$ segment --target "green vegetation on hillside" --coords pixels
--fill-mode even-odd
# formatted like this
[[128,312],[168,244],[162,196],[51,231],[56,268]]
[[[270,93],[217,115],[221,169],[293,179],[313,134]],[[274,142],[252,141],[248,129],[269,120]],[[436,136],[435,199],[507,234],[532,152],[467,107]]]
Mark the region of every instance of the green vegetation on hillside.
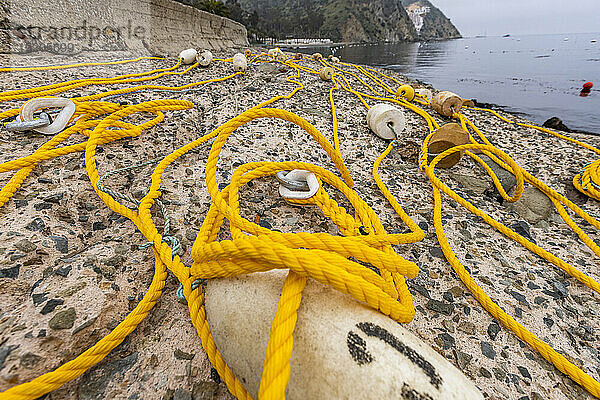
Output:
[[[326,38],[335,41],[370,42],[377,41],[394,41],[426,39],[441,39],[461,36],[445,16],[427,0],[348,0],[223,0],[176,0],[183,3],[212,13],[230,18],[243,24],[247,29],[250,41],[262,41],[266,38],[282,39],[289,38]],[[404,7],[417,1],[431,7],[430,18],[426,18],[420,36],[416,31]]]

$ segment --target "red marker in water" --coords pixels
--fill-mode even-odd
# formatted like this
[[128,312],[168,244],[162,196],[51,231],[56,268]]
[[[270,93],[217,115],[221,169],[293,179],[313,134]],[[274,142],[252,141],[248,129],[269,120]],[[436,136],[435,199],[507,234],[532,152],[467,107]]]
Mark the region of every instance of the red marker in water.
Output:
[[583,97],[587,97],[590,93],[593,86],[593,83],[591,82],[586,82],[583,86],[582,91],[581,89],[580,96]]

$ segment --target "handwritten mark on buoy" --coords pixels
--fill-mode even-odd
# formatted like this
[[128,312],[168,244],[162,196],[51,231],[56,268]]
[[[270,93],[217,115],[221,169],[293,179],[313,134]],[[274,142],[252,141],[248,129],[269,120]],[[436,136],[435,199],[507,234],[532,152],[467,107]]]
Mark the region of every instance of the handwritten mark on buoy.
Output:
[[[370,337],[376,337],[396,350],[401,354],[409,359],[413,364],[421,369],[429,379],[432,386],[439,390],[443,382],[441,377],[433,365],[414,350],[403,343],[397,338],[385,329],[375,324],[368,322],[363,322],[356,325],[363,333]],[[363,365],[372,362],[375,358],[367,351],[366,341],[354,332],[350,331],[347,336],[347,342],[349,353],[358,365]],[[407,390],[412,391],[411,387],[407,387]]]
[[414,400],[433,400],[433,399],[430,395],[420,393],[415,390],[405,383],[404,382],[402,389],[402,397],[403,399]]

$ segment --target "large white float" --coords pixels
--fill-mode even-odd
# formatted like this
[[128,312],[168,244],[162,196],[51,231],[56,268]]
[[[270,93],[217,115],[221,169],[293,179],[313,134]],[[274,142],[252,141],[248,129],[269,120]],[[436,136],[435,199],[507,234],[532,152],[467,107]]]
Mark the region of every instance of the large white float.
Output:
[[[443,357],[397,322],[363,304],[312,279],[308,279],[298,314],[298,320],[294,334],[294,345],[291,360],[291,375],[286,393],[287,400],[347,399],[398,400],[483,400],[483,396],[471,381]],[[227,279],[212,279],[206,285],[206,308],[209,323],[217,345],[226,361],[254,398],[257,396],[270,329],[287,271],[271,271]]]

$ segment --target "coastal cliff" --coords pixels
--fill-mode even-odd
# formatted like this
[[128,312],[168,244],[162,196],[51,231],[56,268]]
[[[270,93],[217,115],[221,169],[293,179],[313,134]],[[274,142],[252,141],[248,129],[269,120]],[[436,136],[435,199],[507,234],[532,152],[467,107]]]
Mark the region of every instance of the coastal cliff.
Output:
[[402,3],[410,16],[417,32],[420,40],[439,40],[461,38],[460,32],[444,14],[428,0],[402,0]]
[[395,41],[413,41],[417,39],[418,35],[412,23],[408,14],[400,2],[391,0],[363,1],[359,0],[335,0],[325,5],[324,10],[324,22],[320,32],[322,37],[330,38],[335,41],[354,42]]
[[241,0],[226,2],[230,10],[239,7],[251,16],[246,22],[249,32],[254,28],[269,37],[286,38],[325,38],[333,41],[352,42],[400,41],[439,40],[461,37],[457,29],[443,13],[427,0],[407,0],[403,1],[393,0],[305,0],[301,2],[290,0]]

